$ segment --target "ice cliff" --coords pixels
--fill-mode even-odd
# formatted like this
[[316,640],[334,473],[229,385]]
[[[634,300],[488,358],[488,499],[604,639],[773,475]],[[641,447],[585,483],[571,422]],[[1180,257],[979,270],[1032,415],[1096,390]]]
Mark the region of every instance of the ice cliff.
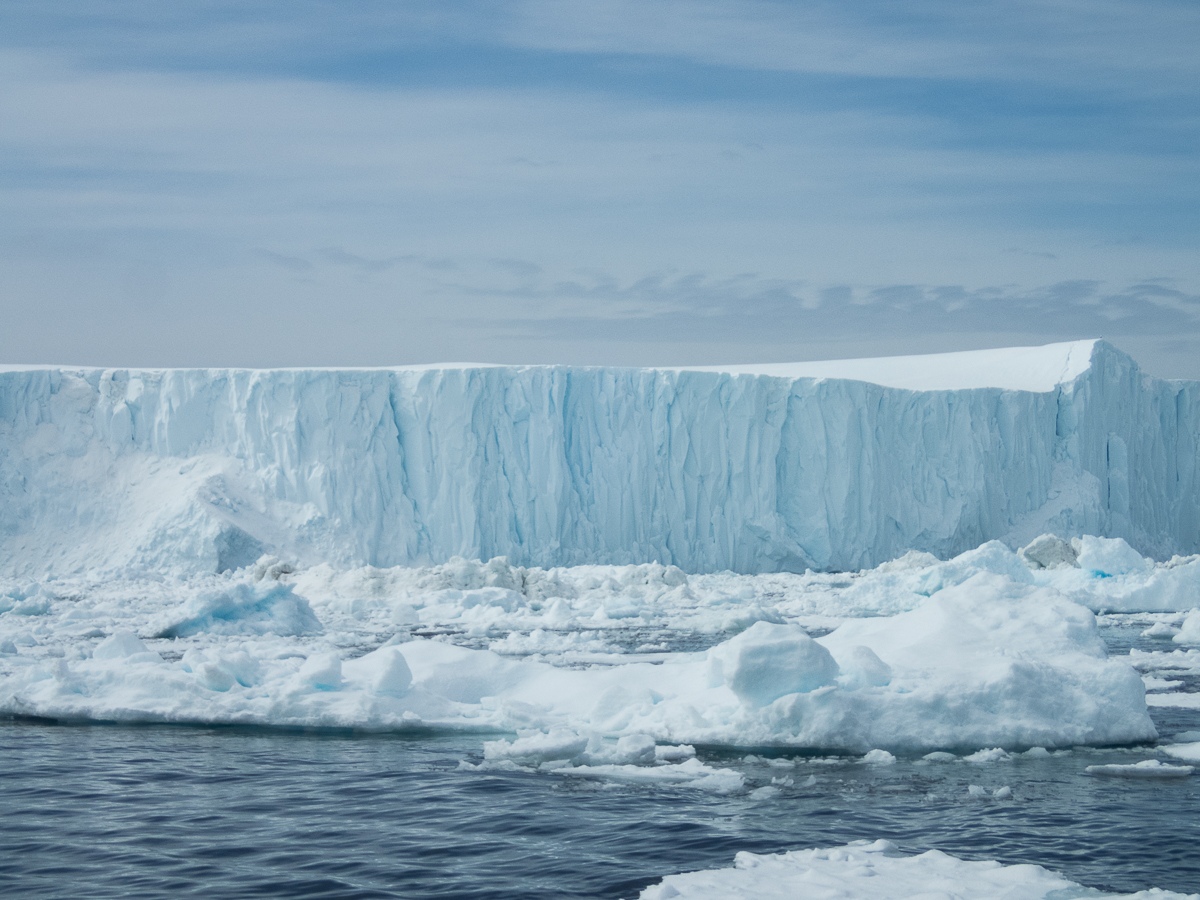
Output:
[[244,566],[266,551],[303,563],[420,565],[460,556],[539,566],[657,561],[695,572],[859,569],[917,548],[944,558],[996,538],[1017,546],[1044,532],[1122,537],[1144,553],[1157,556],[1200,551],[1200,383],[1166,381],[1143,375],[1131,358],[1101,340],[929,357],[704,370],[472,366],[331,370],[123,370],[17,367],[0,369],[0,568],[12,577],[142,571],[205,572]]

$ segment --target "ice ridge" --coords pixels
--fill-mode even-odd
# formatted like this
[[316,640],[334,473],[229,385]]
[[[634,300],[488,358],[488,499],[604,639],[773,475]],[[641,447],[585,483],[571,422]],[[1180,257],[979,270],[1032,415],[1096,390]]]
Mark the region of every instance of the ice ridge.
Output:
[[[426,565],[459,556],[541,566],[658,561],[698,573],[728,569],[745,573],[871,567],[913,548],[946,558],[995,538],[1018,546],[1041,534],[1119,536],[1153,557],[1200,552],[1200,384],[1144,376],[1131,358],[1102,340],[1011,351],[827,366],[836,378],[813,373],[613,368],[474,366],[368,369],[128,369],[8,367],[0,371],[0,567],[14,577],[83,572],[114,575],[144,570],[190,574],[239,568],[268,551],[302,564]],[[960,369],[962,389],[914,390],[886,384],[951,385]]]

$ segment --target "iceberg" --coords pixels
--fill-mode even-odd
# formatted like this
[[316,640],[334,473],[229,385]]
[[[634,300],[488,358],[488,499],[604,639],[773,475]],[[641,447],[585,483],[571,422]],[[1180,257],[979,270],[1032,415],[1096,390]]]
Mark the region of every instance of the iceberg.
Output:
[[1101,340],[1040,347],[904,358],[693,370],[469,365],[379,369],[104,369],[11,366],[0,369],[0,573],[24,580],[83,573],[125,578],[148,572],[190,575],[237,570],[269,552],[303,566],[431,566],[452,559],[505,557],[517,566],[660,563],[692,573],[842,571],[872,567],[915,549],[944,559],[993,540],[1020,547],[1040,535],[1120,537],[1141,554],[1161,558],[1200,551],[1200,384],[1146,377],[1131,358]]

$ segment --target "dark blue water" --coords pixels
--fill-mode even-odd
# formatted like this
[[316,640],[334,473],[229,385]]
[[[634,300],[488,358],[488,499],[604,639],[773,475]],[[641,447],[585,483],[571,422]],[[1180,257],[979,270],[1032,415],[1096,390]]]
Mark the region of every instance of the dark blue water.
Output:
[[[478,737],[399,738],[259,730],[59,725],[8,720],[0,723],[0,896],[25,898],[444,897],[496,898],[629,897],[667,873],[729,865],[738,850],[767,852],[885,837],[914,852],[936,847],[963,857],[1043,864],[1097,889],[1131,891],[1152,886],[1200,892],[1200,776],[1171,784],[1094,778],[1083,773],[1088,764],[1137,761],[1153,755],[1141,750],[1078,751],[1066,756],[982,765],[900,762],[886,767],[801,761],[790,769],[743,763],[738,755],[701,754],[711,763],[741,767],[753,787],[787,775],[795,781],[770,800],[708,795],[678,788],[635,788],[542,775],[459,772],[459,760],[481,758]],[[1009,802],[971,799],[967,785],[1011,786],[1016,799]],[[1165,733],[1200,726],[1198,713],[1167,710]]]

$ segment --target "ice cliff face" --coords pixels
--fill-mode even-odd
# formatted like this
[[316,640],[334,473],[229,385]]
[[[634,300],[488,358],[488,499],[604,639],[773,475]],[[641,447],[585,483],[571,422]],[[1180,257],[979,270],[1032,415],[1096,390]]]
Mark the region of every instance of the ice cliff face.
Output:
[[[189,573],[237,568],[266,550],[306,563],[395,565],[439,562],[455,555],[533,565],[659,561],[691,570],[755,572],[872,566],[914,547],[945,557],[995,538],[1021,544],[1041,533],[1118,535],[1153,556],[1200,551],[1200,383],[1162,381],[1141,374],[1132,359],[1104,342],[906,360],[891,373],[883,360],[857,370],[883,384],[848,379],[856,370],[843,361],[824,379],[817,364],[752,371],[522,367],[329,370],[130,370],[11,368],[0,371],[0,567],[10,575],[146,569]],[[910,391],[905,385],[950,384],[961,369],[967,389]]]

